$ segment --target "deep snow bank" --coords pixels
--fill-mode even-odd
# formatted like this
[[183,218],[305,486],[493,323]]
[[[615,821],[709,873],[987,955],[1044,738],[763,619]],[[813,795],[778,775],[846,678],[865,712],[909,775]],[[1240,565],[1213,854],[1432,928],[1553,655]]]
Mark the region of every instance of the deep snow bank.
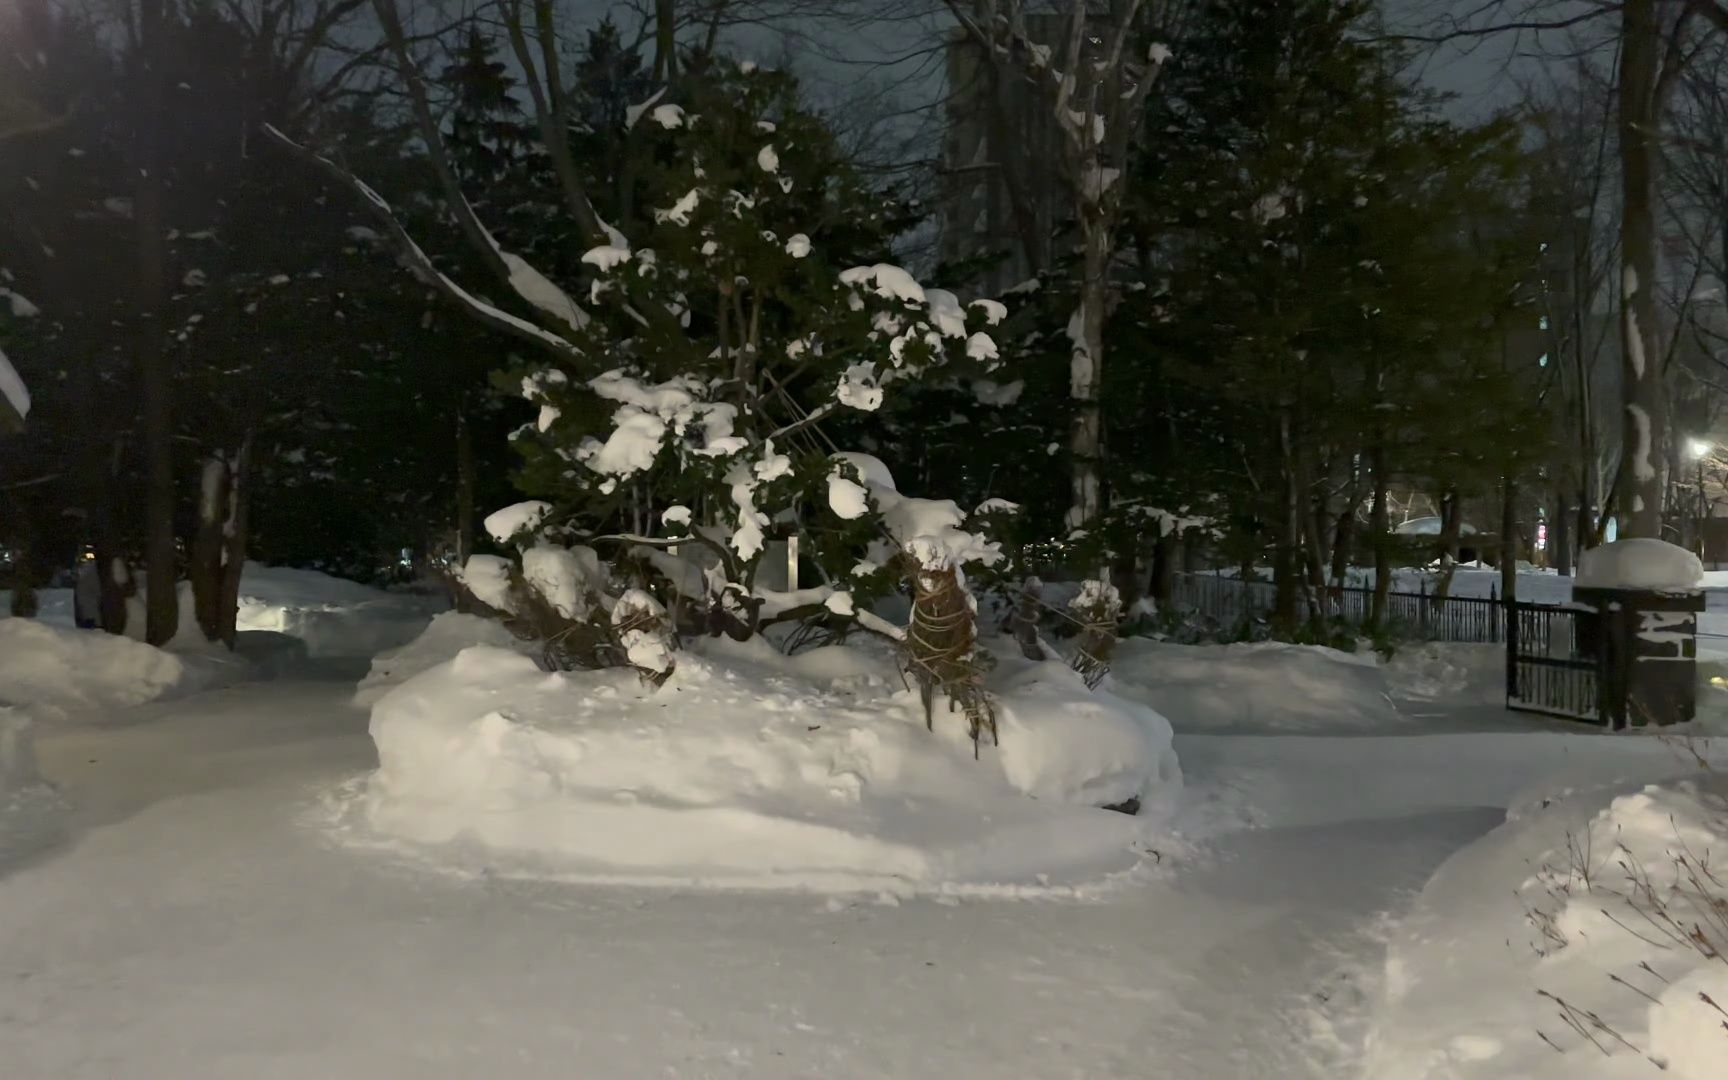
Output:
[[1390,659],[1381,664],[1388,690],[1395,699],[1461,705],[1503,705],[1506,698],[1506,653],[1504,644],[1443,643],[1442,642],[1400,644]]
[[[237,628],[242,631],[261,631],[285,634],[304,641],[306,655],[321,657],[369,657],[412,641],[446,603],[442,597],[386,591],[312,570],[268,566],[248,561],[243,574],[238,601]],[[178,583],[180,624],[171,648],[200,650],[206,644],[197,625],[190,583]],[[36,622],[69,627],[74,624],[73,589],[45,589],[38,592],[40,608]],[[142,596],[128,598],[127,636],[142,640],[146,624]],[[10,593],[0,592],[0,621],[8,620]]]
[[534,646],[519,642],[499,620],[447,610],[434,616],[421,633],[405,645],[381,653],[373,659],[368,674],[359,682],[354,699],[355,704],[369,707],[392,688],[425,671],[451,660],[464,649],[478,645],[485,645],[529,654]]
[[433,614],[445,606],[442,598],[384,591],[314,571],[248,564],[242,577],[237,625],[240,630],[274,631],[304,640],[309,657],[369,657],[412,641],[426,626]]
[[[1506,824],[1449,859],[1430,881],[1389,945],[1384,993],[1371,1031],[1365,1076],[1403,1080],[1457,1080],[1517,1077],[1523,1080],[1613,1080],[1662,1074],[1682,1080],[1714,1080],[1728,1074],[1728,966],[1704,951],[1728,947],[1728,922],[1720,905],[1728,902],[1728,781],[1718,774],[1696,773],[1660,782],[1544,789],[1513,805]],[[1678,756],[1664,769],[1654,760],[1645,767],[1672,774],[1681,768]]]
[[29,853],[57,833],[65,807],[56,791],[41,778],[37,770],[30,717],[22,709],[0,706],[0,870],[14,857]]
[[222,652],[183,653],[167,651],[124,637],[93,630],[77,630],[26,619],[0,619],[0,705],[33,706],[40,710],[68,712],[122,708],[195,691],[242,675],[246,668],[245,661]]
[[1110,684],[1122,695],[1148,704],[1184,733],[1228,730],[1289,732],[1370,730],[1404,723],[1388,696],[1389,685],[1374,653],[1351,654],[1328,648],[1274,642],[1190,646],[1133,638],[1120,642],[1111,664]]
[[[1168,725],[1152,711],[1107,694],[1093,694],[1061,664],[1014,665],[999,687],[1002,747],[983,746],[976,761],[962,721],[939,704],[930,733],[921,706],[886,659],[862,649],[835,648],[784,658],[763,643],[701,642],[700,651],[683,653],[667,685],[650,691],[628,670],[549,675],[516,651],[479,645],[398,685],[376,701],[370,726],[382,763],[339,819],[359,840],[410,840],[418,852],[458,866],[498,873],[624,881],[889,892],[1070,883],[1130,867],[1180,783]],[[1139,796],[1153,812],[1135,818],[1096,807]]]

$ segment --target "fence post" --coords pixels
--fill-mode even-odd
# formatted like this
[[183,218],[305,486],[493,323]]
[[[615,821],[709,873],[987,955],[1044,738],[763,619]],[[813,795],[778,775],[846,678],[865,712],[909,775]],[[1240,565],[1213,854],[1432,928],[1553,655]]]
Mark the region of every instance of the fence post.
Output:
[[1504,637],[1506,657],[1506,694],[1509,701],[1517,698],[1519,693],[1517,657],[1518,649],[1518,625],[1517,612],[1511,603],[1505,606],[1504,621]]

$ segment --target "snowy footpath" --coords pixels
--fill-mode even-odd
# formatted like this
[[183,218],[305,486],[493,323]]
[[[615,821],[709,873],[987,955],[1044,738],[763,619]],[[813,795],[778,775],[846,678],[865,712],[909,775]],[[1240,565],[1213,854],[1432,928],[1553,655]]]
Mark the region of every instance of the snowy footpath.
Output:
[[[351,702],[363,664],[316,658],[299,674],[210,690],[188,698],[71,717],[39,735],[40,771],[59,785],[66,818],[54,832],[0,851],[0,1044],[7,1080],[80,1078],[789,1077],[1150,1077],[1203,1080],[1360,1076],[1372,1003],[1381,992],[1388,925],[1447,858],[1500,825],[1517,793],[1565,764],[1612,773],[1628,743],[1484,709],[1409,705],[1389,725],[1249,722],[1176,722],[1186,790],[1161,858],[1129,879],[1067,898],[983,900],[936,895],[910,899],[595,886],[445,874],[336,843],[326,827],[330,794],[378,765],[365,711]],[[1646,739],[1636,757],[1669,752]]]

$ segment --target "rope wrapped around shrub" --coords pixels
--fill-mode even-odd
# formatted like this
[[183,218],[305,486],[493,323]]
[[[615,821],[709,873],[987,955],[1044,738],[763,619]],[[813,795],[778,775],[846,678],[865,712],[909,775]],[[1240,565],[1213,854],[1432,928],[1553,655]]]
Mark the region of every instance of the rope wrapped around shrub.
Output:
[[1120,594],[1112,584],[1092,579],[1083,582],[1079,593],[1069,605],[1072,615],[1081,625],[1071,666],[1083,676],[1088,688],[1095,689],[1109,671],[1109,663],[1116,643],[1122,608]]
[[950,712],[957,708],[965,714],[976,754],[980,740],[987,731],[993,744],[999,744],[994,711],[983,688],[984,667],[976,647],[976,614],[969,595],[961,585],[956,568],[928,566],[912,564],[913,604],[906,642],[910,667],[919,684],[928,727],[933,730],[933,709],[935,693],[939,688],[949,700]]

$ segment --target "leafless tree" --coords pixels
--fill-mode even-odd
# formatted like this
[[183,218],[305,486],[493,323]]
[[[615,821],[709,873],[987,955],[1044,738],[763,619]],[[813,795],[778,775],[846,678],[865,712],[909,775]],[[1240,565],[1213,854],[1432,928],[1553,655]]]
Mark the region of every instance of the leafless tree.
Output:
[[[1189,7],[1187,0],[1062,0],[1050,6],[1032,0],[945,0],[951,15],[980,51],[992,85],[999,90],[1014,84],[1026,85],[1060,134],[1060,159],[1048,164],[1058,170],[1072,203],[1081,256],[1079,299],[1067,330],[1071,341],[1070,395],[1074,408],[1069,447],[1072,462],[1069,525],[1075,529],[1094,525],[1103,511],[1101,467],[1103,437],[1100,393],[1106,353],[1104,329],[1113,297],[1110,271],[1135,146],[1142,131],[1146,102],[1171,51],[1167,43]],[[1039,16],[1061,19],[1061,33],[1054,37],[1034,31],[1033,22]],[[1001,109],[1007,96],[997,93],[992,106]]]
[[1666,349],[1660,315],[1658,222],[1663,139],[1676,88],[1702,52],[1728,30],[1728,0],[1486,0],[1419,39],[1439,44],[1504,35],[1595,31],[1590,44],[1612,52],[1616,101],[1616,129],[1620,180],[1619,267],[1618,282],[1624,448],[1617,482],[1625,536],[1660,537],[1671,435],[1666,380]]

